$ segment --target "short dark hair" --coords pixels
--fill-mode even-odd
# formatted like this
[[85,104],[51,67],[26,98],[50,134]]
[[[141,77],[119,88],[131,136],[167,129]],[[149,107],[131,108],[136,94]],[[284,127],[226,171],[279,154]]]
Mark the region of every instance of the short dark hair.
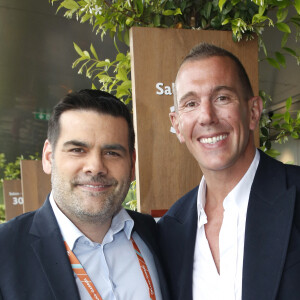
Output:
[[[205,43],[200,43],[191,49],[189,53],[184,59],[181,64],[181,67],[185,63],[189,61],[195,61],[203,59],[217,56],[222,57],[228,57],[233,60],[237,68],[238,74],[241,81],[244,94],[244,96],[247,100],[251,99],[254,95],[252,87],[248,76],[244,67],[240,61],[235,55],[228,51],[224,49],[211,44]],[[175,103],[177,106],[176,92],[175,90]]]
[[48,130],[47,137],[54,150],[59,137],[60,131],[60,117],[65,111],[76,110],[89,110],[97,112],[100,114],[104,114],[109,115],[116,117],[121,117],[125,119],[128,125],[128,133],[129,131],[128,141],[130,154],[132,154],[134,150],[135,135],[132,120],[132,116],[129,110],[125,104],[120,100],[114,96],[104,91],[88,89],[84,89],[77,92],[72,92],[66,95],[54,108],[52,114],[48,123]]

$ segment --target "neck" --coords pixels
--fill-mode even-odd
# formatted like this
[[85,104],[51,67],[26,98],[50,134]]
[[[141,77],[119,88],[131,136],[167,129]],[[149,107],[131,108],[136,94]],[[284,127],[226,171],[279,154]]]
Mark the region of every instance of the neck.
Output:
[[98,243],[102,243],[103,240],[111,225],[111,223],[112,219],[110,219],[105,222],[85,222],[81,220],[74,220],[70,219],[77,228],[87,237],[92,241]]
[[207,187],[206,190],[206,202],[216,207],[222,205],[225,198],[230,192],[239,182],[245,174],[249,168],[254,158],[255,154],[255,148],[249,154],[244,156],[242,163],[235,164],[229,167],[222,170],[216,170],[218,171],[210,170],[203,170],[203,175],[204,175]]

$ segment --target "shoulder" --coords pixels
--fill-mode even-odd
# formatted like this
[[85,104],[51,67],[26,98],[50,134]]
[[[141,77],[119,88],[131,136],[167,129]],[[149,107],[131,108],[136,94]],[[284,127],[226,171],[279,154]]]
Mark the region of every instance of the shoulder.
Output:
[[7,223],[0,224],[0,239],[7,235],[8,234],[19,234],[22,232],[30,231],[28,230],[30,229],[35,212],[29,212],[24,214],[23,214],[12,219],[6,222]]
[[160,223],[164,221],[164,219],[169,218],[175,218],[179,220],[177,221],[183,222],[186,217],[197,207],[197,197],[199,186],[197,186],[179,199],[175,202],[164,216],[160,221]]
[[0,225],[0,244],[6,247],[0,247],[0,256],[4,257],[6,253],[10,251],[14,252],[19,250],[15,248],[20,247],[28,243],[30,234],[29,233],[32,223],[35,212],[30,212],[19,216],[7,222]]
[[285,164],[277,160],[270,157],[261,151],[260,152],[260,161],[259,165],[258,170],[264,177],[265,181],[270,181],[270,180],[274,181],[274,176],[278,176],[277,177],[281,176],[282,181],[285,175],[286,178],[286,182],[287,186],[288,187],[292,185],[300,186],[300,166],[295,165]]
[[126,210],[127,212],[134,221],[135,225],[136,226],[146,224],[150,225],[155,226],[156,223],[153,217],[147,214],[142,213],[130,210]]

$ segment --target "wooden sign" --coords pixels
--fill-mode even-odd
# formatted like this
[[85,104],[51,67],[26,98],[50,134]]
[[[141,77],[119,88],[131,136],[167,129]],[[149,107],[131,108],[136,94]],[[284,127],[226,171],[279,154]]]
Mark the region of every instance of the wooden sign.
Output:
[[22,189],[24,201],[24,212],[32,211],[38,209],[44,202],[47,196],[51,190],[51,176],[44,173],[42,166],[42,162],[39,160],[21,160],[21,167]]
[[201,177],[201,172],[197,162],[188,151],[185,145],[180,144],[175,134],[170,132],[170,123],[168,115],[173,104],[172,85],[182,60],[194,46],[201,42],[208,42],[229,50],[241,60],[250,78],[254,92],[258,95],[258,47],[256,39],[237,43],[232,41],[232,32],[177,29],[145,28],[137,27],[130,30],[130,46],[132,70],[133,103],[134,123],[136,134],[137,163],[136,170],[138,210],[147,213],[153,210],[167,209],[180,197],[200,183]]
[[5,204],[5,213],[6,221],[7,221],[23,213],[23,201],[21,184],[21,180],[4,180],[3,183],[4,202]]

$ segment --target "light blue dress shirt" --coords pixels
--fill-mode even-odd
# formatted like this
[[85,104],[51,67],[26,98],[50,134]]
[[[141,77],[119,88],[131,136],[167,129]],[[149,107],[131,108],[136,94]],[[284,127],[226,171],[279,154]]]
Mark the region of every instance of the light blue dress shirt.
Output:
[[[72,250],[84,268],[103,300],[142,300],[150,299],[148,286],[140,267],[139,262],[134,249],[130,240],[131,235],[138,246],[147,265],[153,284],[157,300],[162,299],[157,272],[152,254],[146,245],[137,233],[132,231],[134,222],[125,209],[121,209],[119,213],[113,218],[111,226],[104,238],[101,244],[93,242],[84,235],[61,211],[57,206],[51,193],[50,198],[50,202],[64,239]],[[82,300],[90,300],[91,298],[83,285],[74,273],[75,280]]]

